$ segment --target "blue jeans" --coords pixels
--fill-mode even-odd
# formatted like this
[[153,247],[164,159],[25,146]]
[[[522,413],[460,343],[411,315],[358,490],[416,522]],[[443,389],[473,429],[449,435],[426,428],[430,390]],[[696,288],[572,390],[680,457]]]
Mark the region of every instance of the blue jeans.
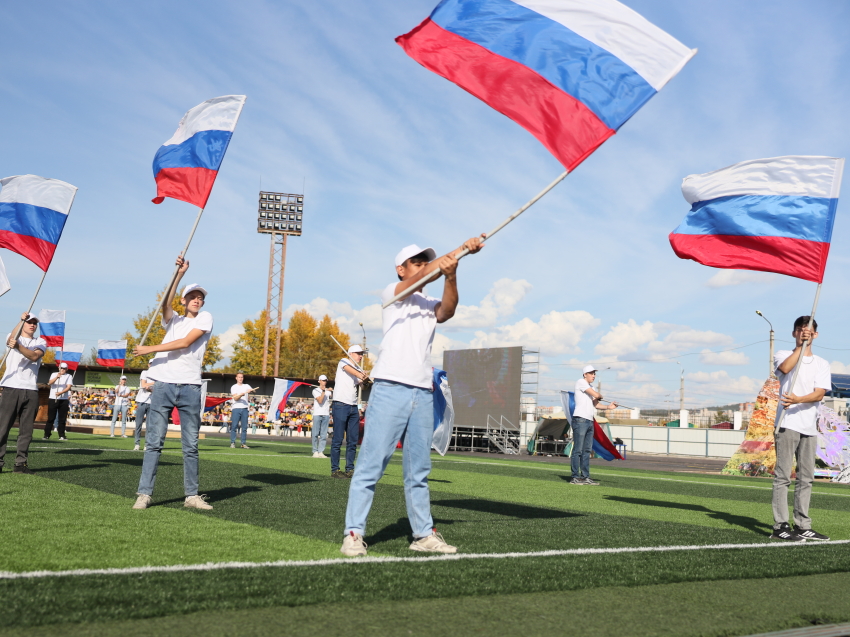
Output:
[[344,435],[346,439],[346,471],[353,471],[356,453],[356,448],[359,441],[359,411],[357,406],[335,401],[331,404],[334,421],[334,430],[331,451],[331,472],[338,471],[340,467],[340,453]]
[[[313,453],[322,453],[326,447],[327,432],[330,415],[314,415],[312,422],[312,447]],[[358,427],[358,435],[359,433],[359,425]]]
[[351,531],[365,536],[366,521],[373,501],[376,484],[382,476],[396,449],[398,441],[404,436],[403,455],[403,476],[405,497],[408,517],[414,538],[426,537],[433,532],[428,478],[431,468],[430,452],[434,428],[433,394],[431,390],[377,379],[372,389],[367,414],[367,424],[359,462],[351,483],[345,522],[345,535]]
[[241,423],[241,444],[246,445],[248,422],[248,408],[236,408],[231,411],[232,426],[231,427],[231,444],[235,444],[237,433]]
[[590,457],[592,450],[594,429],[592,420],[578,417],[573,417],[572,421],[573,441],[573,449],[571,455],[571,461],[572,479],[580,479],[589,478]]
[[134,430],[135,445],[140,445],[141,430],[150,408],[150,402],[145,403],[137,403],[135,418],[135,432]]
[[122,427],[121,432],[123,437],[126,433],[126,423],[129,406],[130,404],[126,403],[120,406],[113,406],[110,435],[114,435],[115,424],[119,411],[122,413],[122,419],[121,423]]
[[167,430],[168,419],[173,408],[177,408],[181,423],[181,437],[184,465],[184,488],[186,496],[198,495],[198,438],[200,425],[201,385],[175,384],[157,381],[154,387],[151,398],[146,437],[146,448],[138,491],[139,494],[152,495],[156,478],[157,469]]

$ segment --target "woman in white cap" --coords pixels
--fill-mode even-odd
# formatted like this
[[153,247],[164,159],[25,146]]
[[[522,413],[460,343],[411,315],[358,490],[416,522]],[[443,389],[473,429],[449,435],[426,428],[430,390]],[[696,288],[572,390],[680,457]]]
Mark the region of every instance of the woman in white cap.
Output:
[[326,446],[328,425],[330,416],[330,411],[332,396],[332,392],[326,387],[328,378],[323,374],[318,377],[319,387],[313,389],[312,428],[311,436],[312,438],[312,444],[313,458],[328,458],[323,452]]
[[48,382],[50,387],[47,422],[44,431],[44,439],[50,439],[55,419],[58,413],[58,423],[57,428],[59,440],[66,441],[65,427],[70,406],[70,392],[72,385],[72,376],[68,372],[68,364],[61,361],[58,371],[52,374]]

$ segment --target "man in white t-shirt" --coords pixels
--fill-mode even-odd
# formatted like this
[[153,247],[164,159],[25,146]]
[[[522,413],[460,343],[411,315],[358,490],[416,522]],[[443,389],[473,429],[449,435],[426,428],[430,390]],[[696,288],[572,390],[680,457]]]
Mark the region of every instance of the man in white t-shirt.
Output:
[[33,473],[28,466],[28,451],[32,438],[35,417],[38,409],[37,377],[42,358],[47,348],[45,340],[34,335],[38,324],[38,318],[31,314],[25,312],[12,331],[7,335],[6,346],[11,350],[7,356],[5,372],[0,382],[3,389],[0,401],[0,472],[3,468],[8,438],[10,430],[15,421],[19,420],[19,429],[14,472],[27,474]]
[[313,389],[312,393],[313,397],[312,418],[312,431],[311,431],[313,458],[328,458],[323,452],[326,446],[327,432],[330,416],[332,393],[327,387],[327,376],[323,374],[318,377],[319,387]]
[[[783,350],[775,353],[774,364],[780,383],[780,403],[777,407],[775,441],[776,460],[772,502],[774,521],[772,539],[788,541],[829,540],[829,537],[811,530],[812,522],[808,514],[814,475],[817,444],[817,417],[818,407],[826,392],[831,389],[831,376],[829,362],[812,354],[811,343],[818,335],[816,322],[809,328],[810,316],[801,316],[795,321],[792,335],[795,339],[796,346],[793,351]],[[793,528],[789,525],[788,504],[788,489],[795,457],[797,462],[797,477],[794,494]],[[802,352],[803,358],[799,374],[792,389],[791,384],[794,369],[800,358]],[[802,344],[809,340],[804,354]]]
[[58,371],[52,374],[48,382],[50,389],[48,401],[48,410],[47,421],[44,431],[44,439],[49,439],[52,433],[54,422],[58,416],[57,428],[59,440],[66,441],[65,429],[70,405],[70,392],[72,385],[72,377],[68,372],[67,363],[61,362]]
[[149,369],[142,371],[140,375],[140,386],[136,396],[135,428],[134,431],[134,451],[140,451],[141,433],[142,427],[145,423],[146,418],[149,412],[152,392],[155,383],[149,377]]
[[[348,350],[348,357],[339,361],[336,372],[332,408],[334,426],[331,450],[331,475],[336,478],[351,478],[354,474],[354,465],[359,437],[359,412],[357,406],[357,388],[368,376],[360,367],[365,353],[360,345],[352,345]],[[340,455],[344,435],[346,442],[346,472],[340,471]]]
[[127,386],[127,376],[121,376],[119,380],[119,384],[114,387],[114,399],[112,412],[111,429],[110,437],[114,437],[114,431],[117,417],[120,411],[122,416],[121,425],[121,432],[122,438],[126,438],[126,422],[130,404],[131,388]]
[[176,407],[180,417],[181,438],[184,466],[185,507],[207,510],[212,508],[198,492],[198,444],[200,424],[202,383],[201,372],[205,351],[213,329],[213,319],[210,313],[202,310],[207,294],[207,290],[197,284],[189,284],[183,289],[180,302],[185,308],[185,316],[177,315],[170,306],[180,282],[189,267],[189,262],[178,256],[178,275],[163,298],[162,309],[162,324],[166,331],[162,344],[151,346],[137,346],[134,351],[135,357],[156,353],[149,370],[149,378],[155,381],[150,406],[143,466],[134,509],[147,509],[151,504],[157,470],[171,412]]
[[241,448],[246,449],[250,448],[246,445],[249,416],[249,406],[248,395],[257,389],[244,383],[244,374],[240,372],[236,376],[236,383],[231,387],[232,405],[231,442],[230,447],[235,449],[235,443],[237,432],[241,425]]
[[[573,446],[571,456],[571,477],[570,484],[595,486],[600,484],[589,477],[590,458],[594,436],[594,428],[593,424],[598,403],[603,399],[601,394],[592,388],[598,370],[592,365],[586,365],[583,369],[582,378],[576,382],[574,394],[575,406],[571,421],[571,427],[573,435]],[[600,409],[616,409],[616,403],[612,403]]]
[[[453,317],[458,303],[457,272],[457,255],[464,249],[476,254],[482,247],[483,235],[469,240],[460,248],[438,259],[432,248],[423,249],[415,245],[405,247],[395,257],[396,273],[400,281],[387,285],[382,294],[382,304],[412,286],[416,290],[382,310],[383,336],[379,358],[373,372],[375,382],[370,395],[364,439],[357,468],[350,486],[343,543],[340,551],[347,556],[364,556],[367,548],[363,538],[376,486],[393,454],[399,441],[403,437],[403,478],[408,517],[412,530],[411,550],[438,553],[457,553],[456,547],[448,545],[434,527],[430,509],[428,478],[431,467],[430,452],[434,430],[433,377],[431,351],[436,325]],[[437,268],[445,277],[442,299],[426,296],[418,282]],[[335,401],[340,388],[337,380]]]

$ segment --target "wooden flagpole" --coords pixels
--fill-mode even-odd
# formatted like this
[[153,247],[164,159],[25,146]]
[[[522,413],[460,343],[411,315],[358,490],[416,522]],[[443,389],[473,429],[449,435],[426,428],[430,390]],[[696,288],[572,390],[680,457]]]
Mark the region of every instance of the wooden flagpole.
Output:
[[[485,239],[489,240],[493,236],[524,212],[567,177],[570,171],[565,171],[540,192],[529,201],[492,230],[485,234]],[[429,282],[437,278],[441,274],[441,270],[437,268],[423,278],[417,281],[411,286],[396,295],[381,307],[385,308],[403,298],[409,294],[423,287]],[[470,252],[464,248],[456,258],[459,260]]]

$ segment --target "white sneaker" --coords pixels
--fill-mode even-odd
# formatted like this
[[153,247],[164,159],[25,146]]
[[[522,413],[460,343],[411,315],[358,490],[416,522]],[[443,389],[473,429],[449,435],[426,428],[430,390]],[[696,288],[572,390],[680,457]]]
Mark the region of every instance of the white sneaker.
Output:
[[114,438],[115,436],[116,435],[112,434],[111,433],[110,438]]
[[67,441],[67,438],[65,437],[59,437],[59,440],[62,441]]
[[457,548],[447,544],[439,533],[434,529],[431,535],[414,540],[409,547],[412,550],[416,551],[449,554],[457,553]]
[[316,457],[321,458],[328,458],[328,456],[321,452],[319,452]]
[[138,494],[137,499],[132,508],[135,509],[145,509],[151,506],[152,500],[151,496],[144,494]]
[[235,448],[235,443],[231,443],[230,446],[230,448]]
[[202,510],[211,510],[214,508],[204,500],[207,496],[203,495],[196,495],[192,496],[187,496],[184,503],[184,507],[189,508],[194,508]]
[[249,449],[249,446],[245,444],[242,444],[241,447],[243,449]]
[[322,456],[318,453],[320,452],[313,452],[312,457],[313,458],[319,458]]
[[135,451],[139,451],[140,450],[140,446],[139,445],[135,445],[133,450]]
[[345,556],[352,557],[367,556],[367,545],[364,541],[362,536],[351,531],[348,535],[345,536],[340,552]]
[[126,435],[122,435],[122,438],[126,439],[128,436]]

